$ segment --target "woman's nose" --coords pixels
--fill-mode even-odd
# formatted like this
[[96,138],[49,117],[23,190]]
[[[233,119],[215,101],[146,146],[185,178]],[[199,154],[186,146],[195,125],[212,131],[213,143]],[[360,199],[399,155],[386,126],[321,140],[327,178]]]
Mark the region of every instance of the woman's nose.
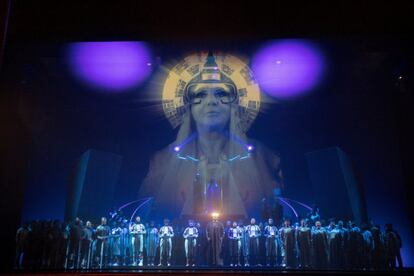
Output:
[[209,105],[216,105],[218,104],[218,100],[215,95],[214,92],[209,92],[208,94],[207,92],[206,103]]

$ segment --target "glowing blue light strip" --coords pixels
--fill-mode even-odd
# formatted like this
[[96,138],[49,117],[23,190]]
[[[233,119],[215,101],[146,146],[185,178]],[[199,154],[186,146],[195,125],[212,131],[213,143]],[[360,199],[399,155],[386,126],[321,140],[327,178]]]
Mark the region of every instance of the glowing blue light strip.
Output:
[[154,198],[150,197],[148,198],[135,209],[130,219],[130,223],[131,222],[136,213],[143,205],[147,203],[152,199]]
[[308,205],[298,201],[291,199],[287,198],[283,198],[283,199],[294,202],[302,206],[303,207],[304,207],[309,210],[312,210],[312,208]]
[[288,203],[288,202],[283,199],[279,197],[279,200],[286,205],[292,210],[296,217],[297,219],[298,217],[298,215],[296,211],[293,206]]
[[235,157],[229,159],[228,161],[232,161],[240,157],[240,155],[236,155]]
[[138,202],[142,200],[149,199],[147,198],[142,198],[144,199],[140,199],[129,202],[120,207],[118,210],[121,210],[134,203]]

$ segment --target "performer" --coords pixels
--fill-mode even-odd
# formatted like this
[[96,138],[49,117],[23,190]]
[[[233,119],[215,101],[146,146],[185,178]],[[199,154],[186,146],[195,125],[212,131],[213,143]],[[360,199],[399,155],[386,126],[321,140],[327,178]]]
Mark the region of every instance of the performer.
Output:
[[373,248],[372,262],[374,271],[375,270],[384,270],[386,269],[385,262],[386,264],[385,257],[385,249],[384,234],[382,233],[379,225],[374,225],[372,222],[371,233],[372,231],[374,250]]
[[132,235],[133,257],[133,266],[136,266],[138,260],[138,266],[143,266],[143,261],[144,239],[144,234],[146,234],[146,230],[144,224],[141,223],[141,217],[137,216],[134,223],[130,226],[130,234]]
[[101,220],[101,225],[99,225],[96,229],[97,242],[96,245],[96,259],[101,269],[105,266],[107,262],[108,240],[111,230],[109,226],[107,225],[107,221],[106,217],[102,217]]
[[265,226],[264,233],[264,235],[266,239],[265,243],[266,253],[266,265],[271,267],[272,263],[275,267],[277,265],[278,247],[278,242],[279,238],[278,231],[277,227],[275,226],[272,218],[268,218],[268,224],[269,225]]
[[313,225],[315,225],[316,221],[318,221],[320,220],[319,209],[316,204],[314,204],[313,203],[312,208],[311,212],[308,215],[308,219],[310,224]]
[[337,225],[331,229],[328,230],[329,255],[330,269],[345,269],[346,238],[346,233],[343,227],[343,221],[338,221]]
[[314,263],[313,261],[314,268],[321,269],[326,269],[328,264],[328,239],[326,231],[322,226],[320,221],[316,221],[315,226],[312,230],[313,251]]
[[354,223],[350,221],[348,224],[349,224],[348,250],[348,269],[361,269],[362,267],[362,257],[363,237],[360,228]]
[[92,247],[93,237],[95,233],[94,229],[92,228],[92,224],[89,220],[88,222],[87,220],[86,225],[83,229],[82,247],[81,252],[81,268],[90,268],[92,251]]
[[296,259],[296,244],[295,231],[291,226],[289,218],[284,220],[284,226],[279,229],[279,233],[281,241],[282,257],[282,266],[285,267],[291,268],[295,267]]
[[223,266],[223,261],[221,257],[222,243],[224,235],[224,227],[222,223],[218,219],[218,214],[213,212],[212,216],[212,220],[207,226],[206,231],[206,235],[208,243],[208,264],[214,266]]
[[81,240],[83,233],[83,231],[80,218],[76,217],[74,222],[73,223],[69,225],[69,256],[67,256],[69,265],[69,268],[74,268],[80,265],[77,260],[79,260],[80,256],[80,248]]
[[116,226],[115,222],[114,225],[114,226],[111,232],[111,250],[113,261],[112,265],[114,266],[118,266],[120,261],[121,255],[121,235],[123,230],[120,226]]
[[186,266],[195,266],[196,257],[197,243],[198,234],[198,230],[195,226],[193,220],[190,220],[188,226],[184,231],[183,236],[185,240],[185,244],[186,262]]
[[365,224],[361,225],[363,241],[362,254],[362,268],[365,270],[370,270],[372,267],[372,253],[374,248],[373,237],[369,227],[368,224],[364,223]]
[[297,245],[299,252],[299,264],[300,268],[310,268],[311,264],[311,230],[308,226],[307,221],[306,219],[302,219],[300,223],[300,226],[297,232]]
[[62,265],[62,251],[64,251],[63,240],[63,234],[62,227],[61,223],[57,220],[54,220],[52,226],[51,232],[48,234],[50,234],[52,238],[51,242],[50,257],[50,264],[49,268],[54,269],[60,269],[62,268],[61,263]]
[[27,250],[27,238],[30,231],[29,226],[26,222],[17,230],[16,235],[16,248],[15,263],[15,267],[18,268],[23,268]]
[[198,231],[199,237],[197,247],[197,251],[196,255],[197,257],[196,262],[198,265],[205,264],[206,258],[206,251],[207,245],[206,232],[204,228],[203,229],[200,222],[196,222],[195,225]]
[[[248,66],[234,61],[239,58],[228,55],[215,55],[209,52],[209,55],[193,55],[170,71],[177,83],[168,77],[164,87],[163,100],[163,111],[172,124],[179,127],[175,141],[154,155],[149,166],[150,170],[140,188],[140,198],[153,197],[157,199],[157,205],[150,216],[155,217],[167,210],[175,216],[193,216],[218,211],[228,217],[245,217],[248,210],[258,209],[257,203],[264,197],[272,195],[273,189],[282,185],[282,175],[280,165],[280,158],[260,142],[249,139],[246,135],[247,130],[260,110],[260,90]],[[190,78],[181,78],[191,70]]]
[[[128,220],[124,219],[121,224],[121,228],[122,230],[120,236],[120,245],[122,264],[125,265],[130,262],[130,258],[132,255],[132,249],[133,251],[132,242],[132,238],[129,232],[128,225]],[[129,260],[127,263],[128,257],[129,255]]]
[[223,240],[223,246],[222,244],[223,250],[222,248],[223,262],[224,266],[228,266],[230,263],[230,241],[228,233],[230,228],[232,227],[232,222],[229,220],[227,220],[224,228],[225,234]]
[[246,226],[243,225],[243,220],[239,221],[239,227],[241,230],[241,247],[244,260],[244,266],[249,266],[249,262],[248,258],[249,254],[249,238],[246,232]]
[[172,244],[172,237],[174,237],[174,233],[173,228],[169,225],[169,221],[168,219],[164,219],[164,226],[161,227],[159,231],[160,247],[160,261],[158,265],[159,266],[163,265],[166,259],[167,265],[167,266],[171,266],[170,260],[171,262]]
[[396,267],[396,258],[398,262],[398,267],[401,268],[403,267],[402,260],[400,252],[400,250],[402,246],[402,242],[398,232],[395,231],[391,223],[387,223],[385,227],[386,227],[385,232],[385,242],[386,248],[387,264],[387,268],[391,269],[395,269]]
[[260,226],[256,225],[256,221],[253,217],[250,222],[250,225],[247,226],[246,231],[249,238],[249,263],[252,265],[259,265],[260,267],[260,263],[258,261],[259,247],[259,237],[261,236],[261,232],[259,227]]
[[155,226],[155,225],[154,221],[151,221],[147,232],[146,241],[146,246],[147,262],[148,266],[154,266],[155,264],[155,259],[157,250],[159,243],[158,229]]
[[242,228],[238,226],[236,221],[234,221],[232,225],[233,226],[229,228],[228,233],[229,244],[230,262],[230,266],[241,266],[240,260],[241,250],[241,241],[243,228]]

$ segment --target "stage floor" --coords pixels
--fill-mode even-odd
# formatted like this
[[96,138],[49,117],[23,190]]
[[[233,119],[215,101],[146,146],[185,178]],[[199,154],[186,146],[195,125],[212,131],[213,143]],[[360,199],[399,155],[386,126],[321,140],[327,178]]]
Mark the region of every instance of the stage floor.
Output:
[[414,268],[399,269],[391,271],[362,271],[356,270],[352,271],[318,270],[308,270],[286,269],[262,267],[238,268],[233,268],[227,267],[221,268],[209,268],[205,267],[201,268],[176,267],[160,268],[144,268],[140,269],[128,267],[121,267],[116,269],[88,270],[72,270],[50,271],[41,270],[31,271],[19,271],[17,270],[8,274],[9,275],[30,276],[34,275],[39,276],[63,275],[70,276],[76,276],[83,275],[116,276],[136,274],[156,276],[154,275],[160,275],[160,276],[169,274],[182,275],[194,275],[207,276],[224,274],[241,275],[246,276],[246,274],[265,275],[386,275],[390,274],[397,275],[414,275]]

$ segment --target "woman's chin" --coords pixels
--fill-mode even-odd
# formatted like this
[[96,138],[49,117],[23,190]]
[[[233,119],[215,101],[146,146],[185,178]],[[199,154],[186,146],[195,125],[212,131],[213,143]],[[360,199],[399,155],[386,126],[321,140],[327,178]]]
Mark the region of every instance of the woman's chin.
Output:
[[203,126],[201,127],[206,131],[216,131],[214,132],[221,131],[225,131],[227,125],[222,123],[214,123],[210,122],[206,124],[201,125]]

